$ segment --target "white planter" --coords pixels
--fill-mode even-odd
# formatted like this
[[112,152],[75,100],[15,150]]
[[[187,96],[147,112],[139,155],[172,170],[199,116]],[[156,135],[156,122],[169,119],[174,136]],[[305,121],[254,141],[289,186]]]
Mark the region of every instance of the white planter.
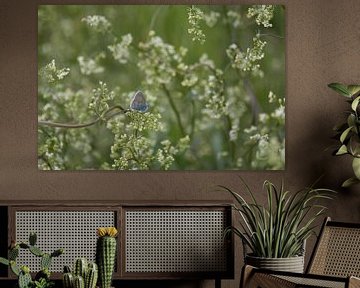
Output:
[[282,271],[302,273],[304,272],[304,256],[298,256],[286,258],[271,258],[255,257],[250,255],[246,255],[245,258],[245,263],[252,266],[260,268],[273,270],[278,271]]

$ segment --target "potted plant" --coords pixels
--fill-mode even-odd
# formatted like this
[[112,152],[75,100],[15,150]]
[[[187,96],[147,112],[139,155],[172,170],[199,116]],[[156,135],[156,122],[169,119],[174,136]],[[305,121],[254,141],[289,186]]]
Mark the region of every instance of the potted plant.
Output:
[[[294,193],[285,190],[283,184],[278,189],[274,184],[267,180],[263,183],[267,194],[267,202],[265,206],[260,204],[256,199],[253,193],[243,180],[242,180],[251,201],[247,201],[240,194],[225,186],[219,186],[231,194],[237,203],[232,206],[240,215],[239,227],[229,227],[226,232],[232,232],[242,240],[244,247],[249,248],[244,250],[245,263],[256,267],[282,271],[298,272],[302,273],[304,266],[304,250],[305,242],[314,231],[315,225],[315,220],[325,212],[325,207],[316,203],[321,199],[331,199],[331,195],[334,191],[327,189],[322,189],[306,188]],[[251,250],[248,254],[246,250]]]
[[336,136],[339,140],[339,145],[333,154],[337,156],[342,155],[349,155],[353,158],[352,161],[352,168],[354,173],[354,177],[352,177],[343,182],[342,187],[346,187],[350,186],[354,184],[360,183],[360,137],[360,109],[359,105],[360,99],[360,85],[346,85],[338,83],[332,83],[327,86],[329,87],[341,95],[347,98],[347,102],[351,105],[350,109],[347,113],[347,118],[345,122],[339,125],[334,128],[337,134]]
[[[36,247],[37,239],[37,235],[34,233],[30,233],[29,238],[29,243],[21,242],[12,242],[9,249],[8,254],[8,259],[6,258],[0,257],[0,263],[5,265],[10,266],[11,271],[18,277],[18,281],[17,288],[49,288],[54,286],[54,282],[50,280],[50,266],[54,257],[58,257],[64,253],[64,249],[58,249],[50,253],[43,252],[37,245]],[[30,272],[31,272],[29,267],[25,265],[20,265],[16,262],[20,252],[20,249],[27,250],[35,256],[40,258],[40,266],[41,270],[37,272],[33,280]]]

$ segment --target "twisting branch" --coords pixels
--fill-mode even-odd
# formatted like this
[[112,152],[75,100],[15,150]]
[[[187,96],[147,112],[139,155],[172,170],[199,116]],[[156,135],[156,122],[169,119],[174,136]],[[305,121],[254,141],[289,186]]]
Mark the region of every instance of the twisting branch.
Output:
[[[102,120],[108,120],[119,114],[125,114],[130,111],[129,109],[125,109],[121,106],[119,105],[115,105],[106,110],[103,114],[94,120],[90,122],[86,123],[72,124],[67,123],[63,123],[47,121],[38,121],[39,126],[40,125],[47,126],[61,128],[82,128],[91,126]],[[114,113],[110,113],[114,111],[115,110],[121,110],[119,111]]]

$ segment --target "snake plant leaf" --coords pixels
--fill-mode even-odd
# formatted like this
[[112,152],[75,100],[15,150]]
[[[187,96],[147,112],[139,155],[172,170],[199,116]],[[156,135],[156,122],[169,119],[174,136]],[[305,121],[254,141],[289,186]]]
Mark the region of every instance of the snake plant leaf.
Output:
[[359,104],[360,98],[360,96],[356,97],[352,102],[351,107],[353,111],[357,111],[356,110]]
[[341,144],[342,142],[343,144],[346,139],[350,131],[352,130],[353,126],[351,126],[349,127],[343,131],[340,137]]
[[347,188],[355,184],[356,184],[360,183],[360,180],[355,177],[352,177],[348,179],[342,183],[342,187],[345,188]]
[[350,91],[349,91],[347,86],[340,83],[332,83],[328,84],[328,87],[332,89],[338,93],[346,97],[350,98],[352,94],[351,95]]
[[335,155],[343,155],[348,153],[348,149],[347,149],[346,145],[342,145],[337,151]]
[[348,85],[347,89],[351,95],[352,96],[358,94],[360,91],[360,85]]

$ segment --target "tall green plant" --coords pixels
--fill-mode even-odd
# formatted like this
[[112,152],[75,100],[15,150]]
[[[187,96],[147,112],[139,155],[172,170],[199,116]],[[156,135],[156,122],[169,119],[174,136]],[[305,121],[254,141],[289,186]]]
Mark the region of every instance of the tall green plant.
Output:
[[295,193],[290,193],[290,191],[285,191],[283,183],[279,189],[267,179],[264,183],[264,188],[267,194],[267,201],[266,206],[261,205],[256,199],[253,193],[247,184],[243,181],[247,193],[251,198],[251,202],[245,200],[240,194],[225,186],[219,186],[230,193],[234,198],[236,202],[233,207],[239,214],[241,219],[239,223],[240,227],[229,227],[226,231],[226,233],[232,232],[243,240],[243,243],[249,247],[253,254],[253,256],[271,258],[284,258],[296,256],[301,254],[304,241],[314,232],[315,224],[315,220],[324,213],[326,207],[317,204],[318,200],[325,199],[332,199],[331,195],[334,191],[327,189],[323,189],[305,188]]
[[339,147],[335,150],[333,154],[337,156],[344,155],[351,155],[353,158],[352,162],[352,166],[354,174],[354,177],[352,177],[343,182],[342,187],[348,187],[354,184],[360,183],[360,109],[359,105],[360,99],[360,85],[346,85],[338,83],[332,83],[327,86],[332,89],[341,95],[347,98],[347,102],[350,104],[351,108],[347,113],[347,120],[334,128],[337,134],[337,138],[339,139],[340,143]]

